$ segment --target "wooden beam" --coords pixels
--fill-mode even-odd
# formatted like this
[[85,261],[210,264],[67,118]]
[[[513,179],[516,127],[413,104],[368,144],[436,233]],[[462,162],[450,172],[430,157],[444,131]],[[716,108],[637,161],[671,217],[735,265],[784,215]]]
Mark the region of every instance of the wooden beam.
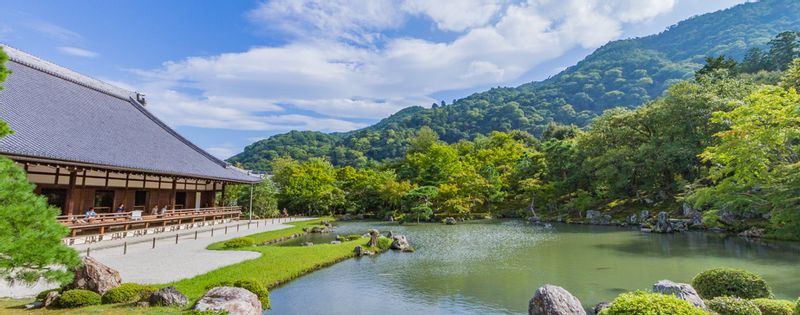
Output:
[[56,171],[55,175],[54,184],[56,184],[57,185],[59,181],[60,171],[60,167],[56,167]]
[[75,188],[76,183],[77,171],[71,171],[69,179],[69,187],[67,193],[66,199],[67,211],[66,215],[73,215],[75,206],[74,200]]
[[175,210],[176,202],[176,188],[177,179],[175,178],[173,178],[171,192],[171,202],[172,206],[171,209],[174,210]]

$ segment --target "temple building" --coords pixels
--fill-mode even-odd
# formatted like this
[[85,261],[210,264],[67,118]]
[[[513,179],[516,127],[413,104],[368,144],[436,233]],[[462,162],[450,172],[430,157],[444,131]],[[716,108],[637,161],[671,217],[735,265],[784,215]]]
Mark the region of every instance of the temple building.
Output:
[[88,77],[7,46],[0,46],[9,57],[6,67],[13,72],[2,85],[3,89],[0,93],[0,119],[8,123],[15,133],[0,139],[0,154],[13,160],[27,172],[29,181],[36,185],[36,192],[46,197],[51,204],[61,209],[66,218],[81,214],[91,206],[99,214],[114,212],[118,205],[124,204],[126,212],[138,210],[148,215],[153,208],[167,206],[170,210],[212,208],[223,202],[225,185],[258,183],[261,179],[212,156],[180,135],[148,111],[144,95]]

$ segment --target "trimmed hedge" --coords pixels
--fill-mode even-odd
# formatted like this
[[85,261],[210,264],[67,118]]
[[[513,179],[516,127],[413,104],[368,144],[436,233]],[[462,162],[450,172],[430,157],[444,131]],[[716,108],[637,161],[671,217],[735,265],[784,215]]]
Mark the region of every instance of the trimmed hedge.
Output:
[[699,273],[692,281],[692,285],[697,291],[700,296],[705,299],[712,299],[716,297],[725,296],[739,297],[744,299],[767,298],[772,298],[772,293],[770,288],[764,279],[760,276],[744,270],[727,268],[716,268]]
[[662,294],[637,291],[638,292],[625,293],[620,295],[612,302],[610,306],[599,313],[599,315],[620,315],[643,314],[671,314],[694,315],[706,315],[707,313],[701,309],[694,306],[688,302],[680,299],[672,295],[666,295]]
[[761,299],[753,299],[752,301],[759,309],[763,315],[793,315],[794,313],[795,304],[790,301],[759,298]]
[[710,310],[718,313],[720,315],[761,315],[761,312],[755,303],[749,300],[735,297],[721,296],[708,301],[707,306]]
[[156,288],[135,283],[124,283],[119,286],[108,291],[103,295],[101,300],[103,304],[130,303],[139,301],[148,297],[157,290]]
[[80,289],[74,289],[70,290],[64,291],[58,301],[58,306],[62,308],[74,308],[101,304],[101,298],[100,294],[92,291]]
[[229,249],[246,247],[250,247],[254,245],[255,241],[253,239],[245,237],[240,237],[242,238],[235,238],[224,242],[224,248]]

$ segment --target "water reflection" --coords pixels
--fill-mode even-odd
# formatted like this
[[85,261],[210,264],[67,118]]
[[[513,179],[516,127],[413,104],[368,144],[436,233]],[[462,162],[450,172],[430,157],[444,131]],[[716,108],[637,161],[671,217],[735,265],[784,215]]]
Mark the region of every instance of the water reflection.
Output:
[[800,295],[800,271],[797,243],[756,243],[713,234],[689,233],[670,235],[644,234],[632,229],[593,226],[557,225],[551,230],[514,221],[487,221],[451,226],[432,224],[405,226],[379,222],[369,223],[361,222],[343,223],[330,235],[312,235],[309,240],[315,243],[328,243],[335,235],[360,234],[370,228],[406,234],[417,249],[415,253],[387,253],[380,256],[349,260],[300,278],[272,292],[273,314],[307,314],[314,313],[359,314],[367,313],[398,314],[422,313],[433,314],[494,314],[525,313],[528,301],[536,288],[546,283],[558,284],[577,295],[587,307],[600,301],[609,300],[621,292],[648,288],[659,279],[688,282],[698,272],[711,267],[726,266],[748,269],[761,274],[771,283],[779,297],[792,298]]

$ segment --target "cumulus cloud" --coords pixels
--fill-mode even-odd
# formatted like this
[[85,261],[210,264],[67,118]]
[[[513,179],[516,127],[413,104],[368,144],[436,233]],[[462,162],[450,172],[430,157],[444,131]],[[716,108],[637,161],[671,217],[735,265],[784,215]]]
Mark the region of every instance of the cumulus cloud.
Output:
[[[429,104],[436,101],[430,95],[437,92],[500,84],[516,79],[536,65],[560,56],[566,51],[575,47],[594,48],[618,37],[624,24],[648,19],[670,11],[676,0],[529,0],[524,2],[493,0],[456,0],[444,2],[409,0],[400,2],[379,0],[348,1],[298,0],[275,0],[260,4],[247,15],[254,23],[290,34],[292,39],[285,45],[269,47],[254,47],[245,51],[167,62],[160,68],[137,72],[144,82],[143,90],[149,95],[152,110],[173,124],[230,129],[283,131],[294,129],[342,131],[361,127],[407,106]],[[401,29],[411,16],[425,16],[437,31],[458,34],[448,41],[434,41],[407,35],[386,37],[385,31]]]
[[68,46],[63,46],[58,48],[59,51],[65,54],[78,57],[89,58],[93,58],[97,56],[98,55],[96,52],[80,48]]

